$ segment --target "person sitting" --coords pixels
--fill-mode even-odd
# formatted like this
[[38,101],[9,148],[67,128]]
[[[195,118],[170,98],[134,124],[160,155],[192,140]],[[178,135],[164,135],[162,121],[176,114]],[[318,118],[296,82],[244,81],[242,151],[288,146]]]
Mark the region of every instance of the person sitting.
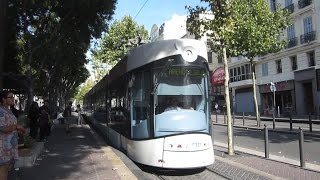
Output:
[[165,109],[165,111],[177,110],[181,110],[182,108],[178,106],[178,103],[176,99],[172,99],[170,102],[170,106]]

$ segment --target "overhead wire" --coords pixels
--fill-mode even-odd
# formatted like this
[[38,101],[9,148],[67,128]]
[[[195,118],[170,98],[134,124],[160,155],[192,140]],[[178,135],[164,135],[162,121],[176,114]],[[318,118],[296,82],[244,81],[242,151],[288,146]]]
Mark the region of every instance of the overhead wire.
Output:
[[149,0],[146,0],[138,12],[135,16],[134,19],[136,19],[136,18],[144,7],[148,1]]

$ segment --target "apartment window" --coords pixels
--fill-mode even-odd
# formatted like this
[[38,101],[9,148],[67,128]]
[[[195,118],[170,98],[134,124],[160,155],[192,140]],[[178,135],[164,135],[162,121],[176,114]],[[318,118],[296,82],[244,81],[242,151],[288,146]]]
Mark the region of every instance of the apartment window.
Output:
[[223,63],[223,56],[219,55],[218,56],[218,63]]
[[263,63],[262,66],[262,76],[268,76],[268,63]]
[[277,74],[278,73],[282,73],[282,67],[281,60],[277,60],[276,63]]
[[297,57],[295,56],[294,56],[290,57],[290,58],[292,69],[293,70],[297,70],[298,66],[297,68]]
[[294,24],[292,24],[287,27],[287,32],[288,40],[294,39],[295,37],[295,29]]
[[246,79],[245,74],[245,66],[241,66],[242,78],[242,80],[245,80]]
[[292,4],[292,0],[285,0],[285,7],[287,7]]
[[300,9],[305,7],[311,4],[312,2],[312,0],[299,0],[298,2],[298,6]]
[[286,0],[285,3],[285,9],[287,9],[289,13],[293,13],[294,11],[294,3],[293,5],[292,0]]
[[315,66],[315,55],[314,51],[310,51],[312,52],[307,52],[307,56],[309,65],[309,67],[314,66]]
[[246,64],[245,66],[246,74],[246,79],[251,79],[251,68],[250,64]]
[[230,76],[229,74],[230,78],[230,81],[233,82],[234,82],[234,77],[233,79],[234,74],[233,73],[233,69],[230,69]]
[[208,63],[212,63],[212,52],[209,52],[207,53],[208,57]]
[[276,0],[270,0],[270,7],[271,11],[276,11],[276,2],[277,4]]
[[238,74],[237,79],[239,81],[241,81],[241,77],[242,73],[241,72],[241,68],[239,66],[237,69],[237,76]]
[[307,17],[306,17],[303,19],[304,33],[305,34],[309,33],[313,31],[312,18],[313,17],[309,16]]

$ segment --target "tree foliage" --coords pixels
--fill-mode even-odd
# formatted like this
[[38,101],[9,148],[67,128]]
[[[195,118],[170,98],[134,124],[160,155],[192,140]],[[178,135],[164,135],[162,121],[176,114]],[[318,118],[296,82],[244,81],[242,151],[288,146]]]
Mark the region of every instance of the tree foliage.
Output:
[[233,150],[232,146],[233,142],[232,137],[229,89],[229,73],[227,57],[242,55],[248,58],[252,65],[252,70],[253,90],[256,114],[258,125],[260,125],[259,111],[258,109],[256,95],[254,69],[253,58],[259,55],[278,51],[283,48],[285,41],[280,38],[283,31],[289,23],[288,13],[284,10],[279,8],[276,12],[271,12],[265,0],[251,0],[250,2],[247,0],[200,0],[209,4],[208,6],[202,7],[188,8],[190,14],[187,23],[188,30],[198,38],[204,35],[208,36],[208,43],[213,51],[224,57],[225,81],[225,97],[227,110],[229,155],[233,154]]
[[94,85],[95,84],[93,80],[92,79],[88,79],[83,85],[83,86],[80,87],[76,96],[75,97],[75,98],[77,102],[78,103],[84,102],[83,101],[84,96],[87,92],[91,91],[90,90]]
[[[107,30],[115,8],[116,0],[105,1],[95,0],[88,1],[86,0],[71,0],[67,1],[57,0],[28,0],[20,1],[8,0],[8,10],[7,23],[13,31],[7,31],[13,34],[8,38],[8,42],[11,42],[10,50],[6,51],[6,57],[8,57],[4,63],[7,64],[13,59],[17,60],[15,68],[20,67],[20,73],[29,77],[27,83],[29,89],[35,88],[36,93],[46,98],[56,98],[68,100],[75,94],[78,86],[86,80],[89,74],[84,65],[88,62],[85,55],[90,45],[90,39],[100,37],[102,32]],[[9,72],[14,69],[6,69]]]
[[[251,59],[259,55],[276,52],[282,49],[287,42],[281,38],[284,29],[286,28],[290,21],[288,12],[278,6],[277,11],[271,12],[265,0],[252,0],[249,4],[247,0],[200,0],[209,4],[207,7],[195,7],[197,8],[188,7],[190,14],[188,20],[188,30],[193,33],[198,37],[205,35],[209,36],[209,43],[212,50],[217,53],[222,54],[222,47],[225,46],[227,50],[227,56],[229,57],[242,55]],[[207,14],[206,18],[203,14]]]
[[[139,39],[148,39],[148,31],[143,27],[145,26],[140,26],[135,22],[131,16],[126,16],[119,20],[115,20],[110,26],[108,30],[103,36],[96,47],[92,50],[94,67],[101,71],[101,68],[102,64],[106,64],[110,68],[114,66],[120,59],[124,57],[131,48],[137,46]],[[101,74],[100,77],[104,77]],[[106,73],[105,71],[101,73]]]

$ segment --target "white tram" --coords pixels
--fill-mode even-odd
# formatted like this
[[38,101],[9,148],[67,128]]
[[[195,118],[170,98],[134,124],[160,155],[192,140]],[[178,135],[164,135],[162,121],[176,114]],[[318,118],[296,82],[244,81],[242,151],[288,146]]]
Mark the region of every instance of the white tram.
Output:
[[[176,40],[164,40],[141,45],[131,50],[126,57],[119,61],[106,77],[93,88],[84,98],[84,105],[93,112],[94,118],[107,124],[108,128],[107,137],[112,144],[126,153],[129,158],[136,162],[155,167],[180,169],[204,167],[214,163],[214,153],[213,148],[208,95],[209,73],[207,58],[207,49],[205,44],[199,41],[190,39],[180,39]],[[177,108],[168,108],[169,102],[176,101]]]

